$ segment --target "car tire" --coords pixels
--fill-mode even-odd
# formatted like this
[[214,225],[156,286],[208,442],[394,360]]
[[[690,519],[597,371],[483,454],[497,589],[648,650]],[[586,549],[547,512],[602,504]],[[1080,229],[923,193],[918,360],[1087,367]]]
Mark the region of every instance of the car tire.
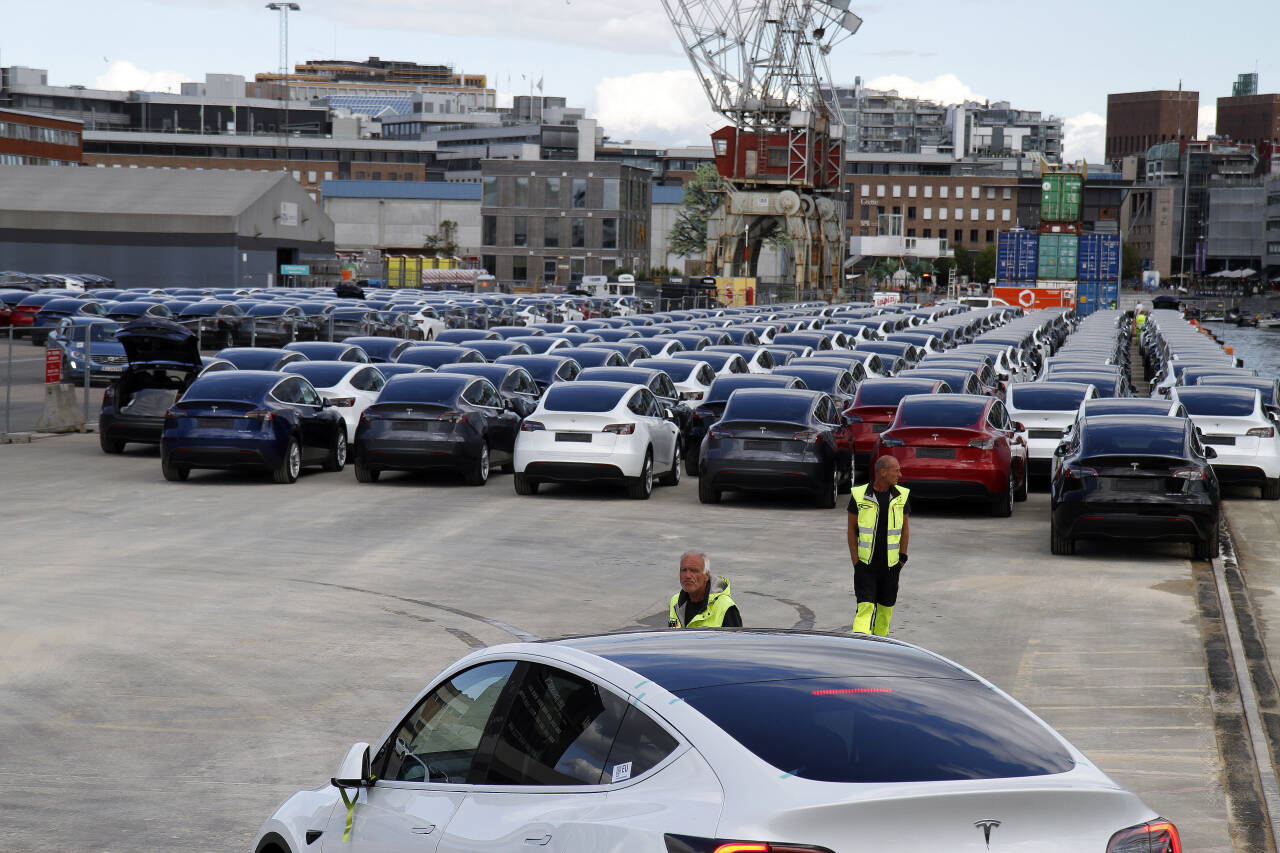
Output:
[[301,470],[301,449],[297,437],[291,437],[285,453],[280,463],[272,472],[274,481],[278,484],[291,484],[296,482]]
[[822,509],[832,509],[836,504],[841,476],[838,464],[833,462],[830,473],[826,475],[824,484],[815,492],[814,499],[815,506]]
[[482,442],[480,453],[473,465],[467,468],[464,474],[466,484],[472,486],[482,486],[486,484],[490,473],[490,454],[487,440]]
[[1198,560],[1211,560],[1217,557],[1220,551],[1219,532],[1219,528],[1215,525],[1212,530],[1211,534],[1207,537],[1194,543],[1194,558]]
[[654,482],[653,473],[653,454],[651,448],[646,451],[640,475],[627,484],[628,495],[631,499],[640,500],[647,500],[652,494]]
[[499,470],[503,474],[513,474],[515,469],[513,462],[506,462],[501,465]]
[[1272,479],[1267,479],[1261,488],[1261,497],[1266,500],[1280,500],[1280,477]]
[[1074,542],[1067,536],[1060,534],[1057,524],[1051,521],[1050,535],[1051,541],[1051,551],[1054,555],[1071,556],[1074,552]]
[[699,477],[699,499],[702,504],[717,504],[721,503],[722,493],[720,490],[713,487],[707,477]]
[[103,452],[109,454],[118,454],[122,453],[125,446],[125,442],[108,438],[106,434],[99,432],[100,446]]
[[524,496],[530,496],[538,494],[540,484],[530,478],[525,474],[518,472],[514,474],[513,483],[516,494]]
[[1012,516],[1013,508],[1015,492],[1015,486],[1012,469],[1010,471],[1007,489],[998,495],[992,502],[990,510],[991,516],[1004,518]]
[[686,453],[684,458],[685,474],[690,477],[695,477],[699,476],[699,461],[696,447],[693,453]]
[[377,483],[380,477],[381,471],[362,464],[357,460],[354,465],[356,480],[361,483]]
[[168,458],[162,458],[162,472],[164,477],[167,481],[174,482],[187,481],[190,471],[190,467],[179,465],[170,462]]
[[335,437],[334,444],[322,468],[327,472],[341,472],[347,463],[348,445],[345,428],[340,426]]
[[683,463],[682,452],[679,442],[677,442],[673,451],[673,464],[671,470],[659,478],[658,483],[663,486],[678,486],[681,478],[682,468]]
[[838,490],[842,491],[850,489],[853,485],[854,471],[854,464],[851,456],[840,468],[840,480],[838,484]]
[[1022,502],[1028,501],[1029,485],[1029,470],[1024,466],[1023,476],[1014,494],[1015,501]]

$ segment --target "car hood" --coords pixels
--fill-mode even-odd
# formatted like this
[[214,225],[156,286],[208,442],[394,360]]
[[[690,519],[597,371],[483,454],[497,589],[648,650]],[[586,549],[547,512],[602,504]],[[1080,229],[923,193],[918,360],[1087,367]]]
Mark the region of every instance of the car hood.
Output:
[[116,335],[117,341],[122,344],[130,364],[162,363],[183,365],[199,371],[201,364],[197,335],[190,329],[178,323],[157,318],[144,318],[125,324]]

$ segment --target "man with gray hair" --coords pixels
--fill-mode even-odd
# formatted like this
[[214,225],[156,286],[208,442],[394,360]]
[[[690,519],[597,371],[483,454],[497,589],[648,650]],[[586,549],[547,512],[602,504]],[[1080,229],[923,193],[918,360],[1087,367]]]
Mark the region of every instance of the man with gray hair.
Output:
[[743,627],[738,607],[731,597],[729,581],[724,576],[714,577],[710,574],[710,560],[704,552],[690,551],[681,555],[679,566],[679,581],[681,590],[672,596],[670,603],[668,627],[678,628]]

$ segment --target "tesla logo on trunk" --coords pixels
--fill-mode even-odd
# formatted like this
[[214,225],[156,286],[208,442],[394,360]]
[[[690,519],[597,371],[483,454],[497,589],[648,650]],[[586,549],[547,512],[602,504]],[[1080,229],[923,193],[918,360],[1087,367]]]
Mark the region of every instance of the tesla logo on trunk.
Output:
[[1001,825],[1000,820],[990,819],[975,821],[974,826],[983,830],[984,840],[989,850],[991,833],[992,829]]
[[1140,466],[1140,463],[1136,462],[1132,462],[1134,463],[1130,463],[1131,467],[1134,471],[1138,470]]
[[934,433],[932,435],[932,439],[936,441],[938,439],[939,435],[940,434]]
[[211,412],[216,412],[218,407],[215,405],[211,406]]
[[762,434],[762,435],[767,434],[767,430],[768,431],[766,427],[761,427],[760,430]]

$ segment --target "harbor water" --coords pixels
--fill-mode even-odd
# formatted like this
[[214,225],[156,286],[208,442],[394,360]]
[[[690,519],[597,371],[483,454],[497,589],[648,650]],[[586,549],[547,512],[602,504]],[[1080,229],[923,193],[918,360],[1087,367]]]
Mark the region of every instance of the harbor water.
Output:
[[1208,321],[1202,324],[1226,346],[1231,347],[1237,357],[1243,360],[1245,367],[1258,370],[1261,375],[1272,376],[1280,376],[1280,328],[1241,327],[1229,323]]

